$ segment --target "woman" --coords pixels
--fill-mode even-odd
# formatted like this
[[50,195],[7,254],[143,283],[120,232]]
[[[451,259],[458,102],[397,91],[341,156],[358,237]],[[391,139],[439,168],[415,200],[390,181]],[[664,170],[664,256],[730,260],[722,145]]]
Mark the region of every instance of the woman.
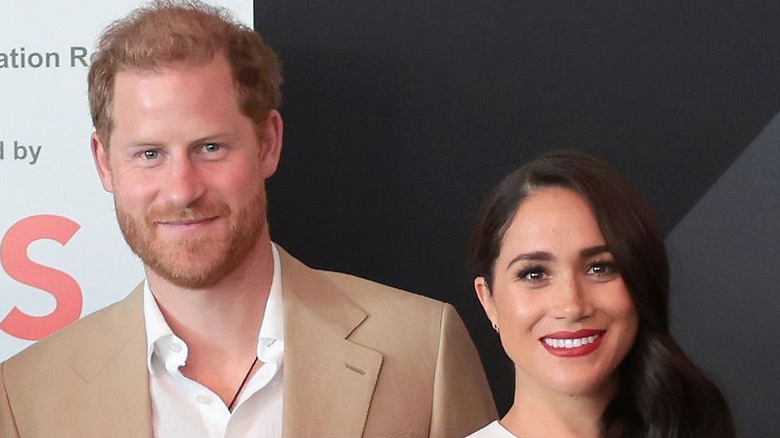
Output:
[[472,266],[477,276],[474,283],[477,295],[516,370],[514,403],[504,418],[475,433],[472,437],[707,437],[736,437],[736,432],[727,403],[718,388],[690,361],[670,334],[668,316],[668,265],[661,232],[645,203],[619,174],[602,162],[580,152],[565,150],[544,154],[507,176],[486,198],[477,221],[472,244]]

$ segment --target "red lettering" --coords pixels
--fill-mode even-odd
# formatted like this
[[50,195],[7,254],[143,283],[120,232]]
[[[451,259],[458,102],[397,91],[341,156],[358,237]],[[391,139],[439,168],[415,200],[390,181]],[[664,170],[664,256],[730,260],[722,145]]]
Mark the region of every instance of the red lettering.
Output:
[[15,306],[0,323],[0,329],[13,336],[27,340],[38,340],[80,318],[83,302],[81,288],[73,278],[61,271],[34,262],[28,257],[27,249],[32,242],[42,239],[50,239],[65,245],[80,228],[79,224],[65,217],[52,215],[37,215],[25,218],[11,226],[0,244],[0,262],[9,276],[19,282],[42,290],[52,295],[56,301],[56,307],[50,314],[42,316],[29,315]]

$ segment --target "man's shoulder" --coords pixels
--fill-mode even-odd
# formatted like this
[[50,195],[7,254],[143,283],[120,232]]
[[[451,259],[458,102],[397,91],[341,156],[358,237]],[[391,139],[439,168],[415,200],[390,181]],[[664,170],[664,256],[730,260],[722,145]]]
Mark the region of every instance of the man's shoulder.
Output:
[[374,311],[401,309],[414,313],[418,311],[427,312],[440,312],[449,305],[438,300],[342,272],[318,269],[310,267],[295,258],[278,246],[281,258],[283,281],[283,288],[289,280],[296,287],[302,288],[297,293],[310,297],[324,293],[338,294],[342,295],[369,312]]
[[432,311],[441,312],[443,307],[448,305],[438,300],[367,279],[344,273],[329,271],[317,271],[322,274],[343,293],[360,305],[367,308],[386,309],[391,309],[399,306],[405,310],[416,311]]
[[[54,363],[62,362],[66,358],[77,356],[91,350],[96,346],[114,344],[123,337],[128,336],[133,325],[137,324],[133,317],[133,312],[137,306],[140,311],[137,293],[92,313],[74,322],[30,346],[6,361],[4,365],[6,370],[19,369],[26,369],[32,367],[50,366]],[[143,324],[143,315],[139,312],[137,321]]]

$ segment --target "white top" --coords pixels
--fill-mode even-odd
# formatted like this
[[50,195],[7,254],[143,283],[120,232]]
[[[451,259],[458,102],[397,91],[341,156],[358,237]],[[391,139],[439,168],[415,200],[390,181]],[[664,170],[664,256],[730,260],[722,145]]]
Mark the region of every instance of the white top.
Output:
[[184,376],[178,369],[186,363],[188,352],[187,344],[174,334],[165,320],[152,294],[147,281],[144,287],[144,314],[147,337],[147,363],[150,375],[150,390],[153,414],[154,436],[168,438],[217,437],[221,438],[244,437],[282,437],[283,378],[282,367],[284,349],[281,268],[278,251],[272,243],[274,269],[272,282],[259,335],[257,350],[258,360],[264,364],[252,377],[241,392],[232,413],[214,392],[202,385]]
[[483,428],[467,436],[466,438],[518,438],[510,432],[505,428],[496,420],[489,424]]

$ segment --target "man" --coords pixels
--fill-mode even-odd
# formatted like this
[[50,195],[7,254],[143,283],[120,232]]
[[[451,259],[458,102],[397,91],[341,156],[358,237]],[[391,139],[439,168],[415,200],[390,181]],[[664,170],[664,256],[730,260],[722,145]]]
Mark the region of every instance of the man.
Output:
[[495,409],[477,353],[452,306],[343,274],[311,270],[271,242],[266,217],[265,180],[275,172],[282,145],[282,120],[279,111],[281,74],[276,56],[252,30],[233,23],[223,11],[197,3],[175,4],[165,2],[141,9],[110,26],[101,38],[89,74],[89,95],[93,122],[92,151],[102,184],[114,197],[119,224],[126,241],[144,263],[146,278],[125,300],[89,316],[24,351],[0,366],[0,437],[284,436],[289,437],[429,436],[456,437],[470,433],[495,418]]

